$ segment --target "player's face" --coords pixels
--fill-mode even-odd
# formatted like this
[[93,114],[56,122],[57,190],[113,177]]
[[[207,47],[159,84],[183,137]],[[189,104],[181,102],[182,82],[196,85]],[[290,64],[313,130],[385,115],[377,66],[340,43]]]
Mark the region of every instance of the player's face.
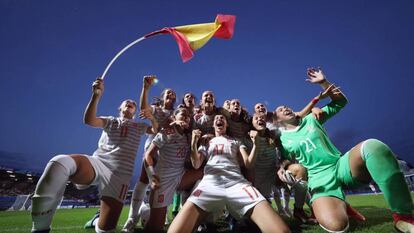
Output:
[[132,119],[136,111],[136,105],[135,101],[131,100],[126,100],[122,102],[120,107],[119,108],[120,114],[126,118],[131,119]]
[[215,100],[213,92],[209,91],[205,91],[204,93],[203,91],[202,98],[202,105],[207,106],[214,106],[215,104]]
[[222,115],[216,115],[214,119],[214,125],[213,125],[216,132],[221,134],[225,134],[226,132],[227,125],[227,121],[225,117]]
[[233,99],[230,103],[230,112],[232,113],[236,113],[234,114],[240,115],[241,111],[240,101],[237,99]]
[[232,101],[228,100],[225,100],[223,104],[223,108],[229,111],[230,109],[230,102]]
[[180,111],[175,115],[175,119],[179,121],[186,123],[181,126],[185,129],[188,129],[190,125],[190,117],[188,111],[184,110],[181,111]]
[[184,102],[186,106],[187,107],[191,107],[195,105],[195,98],[193,94],[192,93],[188,93],[184,95]]
[[262,113],[267,114],[267,110],[264,104],[260,103],[257,103],[254,108],[255,113]]
[[277,121],[282,122],[290,120],[294,118],[295,118],[295,112],[294,114],[293,110],[286,106],[278,106],[274,112],[274,114],[277,118]]
[[253,123],[254,128],[259,131],[266,129],[266,124],[265,115],[261,113],[257,114],[254,114],[252,123]]
[[166,89],[164,96],[164,103],[174,104],[176,100],[176,96],[175,92],[171,89]]

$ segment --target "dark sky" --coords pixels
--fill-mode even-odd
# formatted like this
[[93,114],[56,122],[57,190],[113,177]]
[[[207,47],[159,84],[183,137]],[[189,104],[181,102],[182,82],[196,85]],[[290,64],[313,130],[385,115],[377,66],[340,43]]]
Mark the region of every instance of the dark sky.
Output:
[[[180,98],[186,91],[192,91],[199,98],[203,90],[213,90],[220,105],[225,99],[238,98],[250,111],[256,102],[265,102],[271,110],[282,103],[299,110],[319,92],[320,87],[304,82],[306,67],[322,65],[329,80],[340,86],[350,101],[343,111],[325,124],[329,134],[340,150],[345,152],[360,141],[370,138],[377,138],[384,141],[401,157],[412,163],[414,150],[413,117],[414,82],[412,72],[414,65],[414,1],[365,1],[361,0],[341,1],[197,1],[135,1],[57,1],[1,0],[0,5],[0,101],[2,112],[0,120],[0,151],[3,158],[14,159],[28,168],[42,168],[51,157],[57,154],[78,153],[93,154],[101,131],[82,124],[83,111],[91,95],[91,84],[102,72],[113,56],[128,43],[148,33],[163,27],[212,22],[218,13],[235,14],[237,19],[234,37],[229,41],[214,39],[196,53],[192,60],[183,64],[178,54],[178,48],[171,36],[163,35],[146,40],[129,50],[116,61],[105,79],[105,92],[98,109],[99,115],[117,115],[118,104],[125,98],[138,99],[142,84],[142,75],[156,74],[161,82],[151,90],[150,96],[156,96],[166,87],[174,88]],[[141,162],[141,149],[136,163]]]

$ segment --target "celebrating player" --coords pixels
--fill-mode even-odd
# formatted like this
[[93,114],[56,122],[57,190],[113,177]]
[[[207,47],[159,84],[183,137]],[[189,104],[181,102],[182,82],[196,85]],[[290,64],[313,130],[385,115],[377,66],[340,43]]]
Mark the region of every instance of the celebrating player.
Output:
[[[340,153],[329,139],[322,124],[342,109],[347,104],[347,99],[338,88],[332,88],[330,94],[332,101],[322,109],[325,113],[324,117],[318,120],[314,119],[311,115],[303,118],[297,118],[293,111],[285,106],[280,106],[275,110],[274,114],[281,127],[282,154],[287,158],[294,157],[308,169],[309,179],[309,186],[312,196],[312,206],[316,217],[322,228],[329,232],[344,232],[348,229],[349,223],[346,209],[345,196],[342,189],[344,186],[353,187],[361,183],[368,183],[372,179],[377,183],[393,213],[394,225],[396,229],[402,232],[414,232],[414,221],[412,217],[413,203],[403,176],[393,153],[387,145],[375,139],[369,139],[360,143],[344,154]],[[309,82],[321,85],[324,90],[332,86],[325,77],[321,69],[310,68],[307,73]]]
[[[143,77],[143,85],[140,98],[141,109],[151,112],[155,118],[158,123],[160,129],[168,126],[170,122],[170,117],[174,110],[174,105],[176,101],[176,95],[173,90],[168,88],[163,90],[160,96],[160,101],[159,106],[155,105],[148,105],[148,94],[151,86],[155,84],[156,80],[156,76],[152,75],[148,75]],[[138,213],[148,185],[148,178],[143,163],[140,176],[135,185],[131,200],[130,208],[127,221],[125,223],[122,232],[133,232],[139,217]],[[145,151],[147,150],[151,143],[155,135],[156,134],[148,134],[145,144]]]
[[215,137],[210,142],[208,147],[203,146],[197,151],[197,143],[201,135],[200,130],[193,130],[191,146],[191,158],[194,168],[200,167],[204,160],[208,159],[204,169],[204,177],[183,207],[168,229],[168,233],[183,233],[192,232],[203,219],[209,214],[225,206],[237,217],[249,216],[256,223],[263,232],[290,232],[288,227],[278,215],[274,212],[269,204],[265,199],[241,174],[240,167],[243,163],[246,167],[250,167],[255,159],[255,135],[252,133],[253,147],[249,155],[245,147],[240,142],[226,135],[227,126],[228,126],[226,119],[223,115],[216,115],[213,124],[215,132]]
[[190,118],[188,111],[184,108],[179,108],[174,112],[172,126],[162,129],[154,138],[151,144],[145,154],[145,161],[147,173],[151,183],[150,208],[151,206],[150,217],[144,228],[145,231],[154,232],[162,231],[167,210],[167,206],[171,204],[173,199],[173,195],[176,190],[182,190],[191,188],[197,180],[202,178],[202,171],[198,170],[189,170],[185,171],[184,167],[184,163],[189,154],[190,148],[185,129],[189,128]]
[[[116,227],[123,205],[133,171],[136,154],[139,146],[141,135],[145,133],[148,127],[145,123],[139,123],[132,121],[137,108],[135,101],[127,100],[123,101],[119,108],[119,117],[96,117],[98,103],[104,91],[104,85],[103,80],[97,79],[93,84],[93,93],[90,101],[86,108],[84,116],[84,122],[93,127],[103,129],[102,135],[99,141],[98,148],[91,157],[82,154],[58,155],[52,158],[47,165],[38,183],[33,197],[32,218],[33,223],[32,232],[49,232],[52,219],[56,209],[64,193],[66,185],[69,180],[74,183],[81,186],[94,185],[98,185],[101,201],[100,209],[101,209],[100,217],[95,227],[96,232],[115,232]],[[152,119],[153,128],[152,133],[156,132],[157,123],[153,117],[147,112],[146,117]]]

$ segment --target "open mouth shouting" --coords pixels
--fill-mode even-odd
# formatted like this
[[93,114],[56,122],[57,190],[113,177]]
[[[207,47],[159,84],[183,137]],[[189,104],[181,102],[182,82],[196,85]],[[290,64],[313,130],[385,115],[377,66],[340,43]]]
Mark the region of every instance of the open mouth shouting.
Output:
[[223,131],[225,132],[227,126],[227,122],[225,117],[222,115],[216,115],[214,121],[214,126],[217,132],[218,131],[223,132]]

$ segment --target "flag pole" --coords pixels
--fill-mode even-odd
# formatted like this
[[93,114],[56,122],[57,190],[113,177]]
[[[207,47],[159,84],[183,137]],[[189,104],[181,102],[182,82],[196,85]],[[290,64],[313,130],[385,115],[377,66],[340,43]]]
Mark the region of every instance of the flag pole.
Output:
[[134,45],[147,38],[148,37],[144,36],[132,42],[125,47],[115,55],[115,56],[110,62],[107,66],[100,78],[101,79],[103,80],[105,77],[109,69],[117,58],[128,49]]

